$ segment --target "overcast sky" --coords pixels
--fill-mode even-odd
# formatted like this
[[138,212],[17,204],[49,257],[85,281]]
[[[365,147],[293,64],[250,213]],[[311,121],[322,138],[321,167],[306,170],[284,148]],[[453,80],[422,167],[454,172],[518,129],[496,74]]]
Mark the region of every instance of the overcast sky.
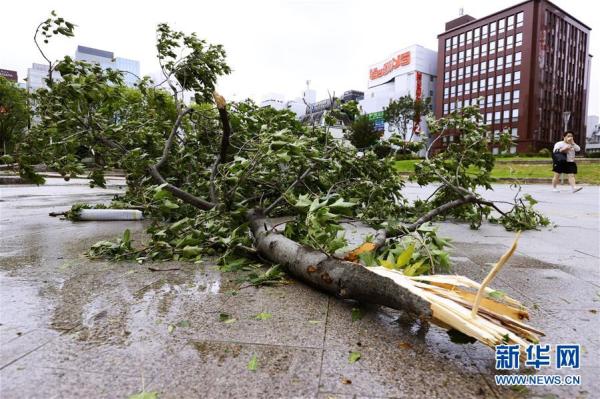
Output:
[[[318,99],[327,98],[327,90],[340,94],[349,89],[365,90],[368,76],[368,66],[383,59],[395,51],[412,44],[419,44],[437,51],[437,35],[443,31],[445,22],[458,16],[459,8],[464,8],[466,14],[479,18],[520,2],[516,0],[449,0],[441,1],[323,0],[253,1],[244,0],[194,1],[132,1],[11,0],[2,2],[0,17],[0,68],[17,70],[22,81],[31,62],[43,62],[32,41],[33,32],[38,23],[49,15],[50,10],[55,9],[59,15],[78,25],[75,38],[57,40],[48,47],[52,58],[60,58],[66,54],[73,56],[77,44],[113,51],[116,56],[140,60],[142,74],[157,75],[158,69],[155,54],[155,28],[158,23],[166,22],[178,30],[197,33],[200,37],[225,46],[233,73],[219,81],[218,89],[225,97],[240,100],[249,97],[259,101],[266,93],[281,93],[288,99],[298,97],[309,79]],[[596,38],[599,12],[595,0],[554,0],[557,4],[592,28],[590,53],[593,54],[590,101],[587,114],[600,115],[600,38]]]

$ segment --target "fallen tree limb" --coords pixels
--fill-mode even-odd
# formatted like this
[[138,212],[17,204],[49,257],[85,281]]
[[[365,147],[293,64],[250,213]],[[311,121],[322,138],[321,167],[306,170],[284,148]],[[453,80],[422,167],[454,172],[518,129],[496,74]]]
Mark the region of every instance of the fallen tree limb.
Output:
[[[482,285],[463,276],[441,275],[410,277],[397,270],[388,269],[382,266],[370,267],[336,258],[299,244],[274,231],[261,208],[249,212],[247,216],[255,242],[256,251],[271,262],[283,265],[292,276],[323,291],[344,299],[354,299],[373,303],[408,312],[442,327],[455,329],[493,348],[501,344],[516,344],[527,346],[532,342],[538,342],[542,332],[522,322],[521,319],[528,319],[528,313],[521,303],[506,296],[498,300],[490,295],[494,291],[487,287],[500,268],[495,266]],[[509,259],[516,246],[516,242],[497,264],[502,265]]]

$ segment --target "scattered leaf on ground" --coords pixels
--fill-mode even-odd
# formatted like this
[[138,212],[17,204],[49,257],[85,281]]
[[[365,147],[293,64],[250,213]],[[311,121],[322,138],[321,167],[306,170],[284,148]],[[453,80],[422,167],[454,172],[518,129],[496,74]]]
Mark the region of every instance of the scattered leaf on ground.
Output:
[[413,346],[409,343],[407,342],[400,342],[398,345],[399,348],[404,349],[411,349],[412,347]]
[[270,313],[262,312],[258,314],[254,317],[258,320],[267,320],[273,317],[272,316]]
[[167,328],[169,334],[172,334],[174,331],[176,327],[174,326],[176,325],[170,324],[169,324]]
[[247,369],[250,371],[256,371],[256,370],[258,366],[258,359],[256,355],[254,354],[250,360],[247,366]]
[[186,328],[190,327],[190,324],[188,320],[182,320],[176,324],[176,326],[182,328]]
[[345,257],[345,260],[354,262],[355,261],[356,261],[361,254],[373,251],[375,248],[375,244],[374,244],[370,242],[366,242],[357,248],[348,253]]
[[153,391],[154,392],[142,392],[129,396],[128,399],[158,399],[158,393]]
[[237,320],[230,315],[226,313],[220,313],[219,317],[219,321],[220,321],[226,324],[230,324],[235,322]]
[[341,384],[345,384],[347,385],[352,384],[352,381],[351,380],[346,378],[342,378],[341,382],[343,383]]
[[309,320],[308,322],[311,324],[319,324],[322,322],[319,320]]
[[361,356],[360,352],[351,352],[349,356],[348,361],[351,365],[352,364],[358,361],[361,357]]
[[352,308],[351,316],[353,322],[362,319],[363,315],[361,309],[359,308]]

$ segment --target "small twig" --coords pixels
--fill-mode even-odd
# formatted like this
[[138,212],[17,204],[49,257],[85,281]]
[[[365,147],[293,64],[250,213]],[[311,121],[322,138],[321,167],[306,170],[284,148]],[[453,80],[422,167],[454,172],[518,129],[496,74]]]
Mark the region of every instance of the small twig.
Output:
[[148,271],[149,270],[152,272],[157,272],[174,271],[178,271],[182,269],[178,268],[175,268],[163,269],[151,267],[148,267]]

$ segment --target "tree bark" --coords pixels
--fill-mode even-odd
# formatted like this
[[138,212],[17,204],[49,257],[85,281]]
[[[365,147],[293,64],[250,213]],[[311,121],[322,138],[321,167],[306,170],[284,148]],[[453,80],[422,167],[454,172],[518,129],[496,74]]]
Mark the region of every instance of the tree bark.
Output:
[[352,299],[369,302],[412,313],[426,319],[430,319],[432,315],[430,304],[426,301],[400,286],[390,279],[379,275],[358,264],[331,257],[319,251],[301,245],[272,230],[271,226],[262,209],[255,209],[248,212],[247,216],[255,241],[255,247],[260,255],[272,262],[285,266],[290,274],[296,278],[320,290],[343,299]]

